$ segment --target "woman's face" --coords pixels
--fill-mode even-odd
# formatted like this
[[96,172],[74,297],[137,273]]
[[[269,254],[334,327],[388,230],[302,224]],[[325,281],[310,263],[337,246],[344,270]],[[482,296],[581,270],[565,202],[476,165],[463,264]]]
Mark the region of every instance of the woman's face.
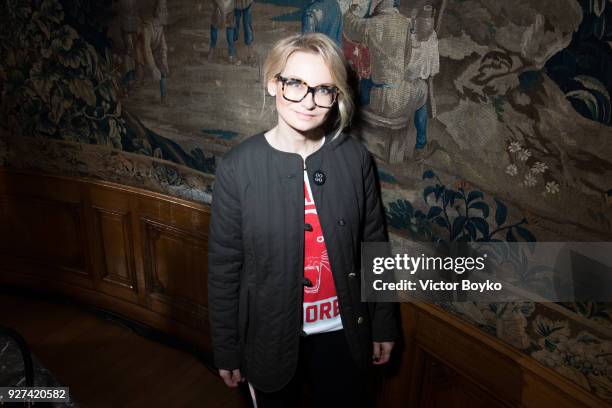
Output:
[[[315,105],[311,91],[299,102],[292,102],[284,98],[281,80],[274,79],[268,82],[268,92],[275,97],[279,123],[282,121],[297,131],[306,132],[315,129],[323,124],[330,109]],[[292,78],[301,80],[311,87],[322,85],[334,86],[331,73],[321,56],[315,53],[296,51],[291,54],[287,60],[286,64],[280,75],[285,78]]]

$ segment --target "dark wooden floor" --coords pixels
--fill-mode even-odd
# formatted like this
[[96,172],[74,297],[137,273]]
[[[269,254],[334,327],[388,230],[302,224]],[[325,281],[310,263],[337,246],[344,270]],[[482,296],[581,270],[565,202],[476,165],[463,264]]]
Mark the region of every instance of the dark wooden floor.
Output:
[[65,304],[22,295],[0,294],[0,324],[12,327],[24,337],[32,350],[45,367],[49,369],[62,384],[70,387],[70,393],[81,408],[193,407],[243,408],[249,406],[244,398],[236,389],[230,389],[196,357],[189,353],[146,338],[117,322],[72,304]]

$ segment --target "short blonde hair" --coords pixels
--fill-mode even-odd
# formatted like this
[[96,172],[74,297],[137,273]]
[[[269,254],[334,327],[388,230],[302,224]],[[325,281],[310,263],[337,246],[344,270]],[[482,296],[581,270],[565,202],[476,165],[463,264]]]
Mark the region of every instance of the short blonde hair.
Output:
[[349,124],[355,108],[350,87],[348,83],[348,76],[347,63],[342,51],[328,36],[320,33],[306,33],[293,35],[276,42],[268,54],[264,64],[264,87],[283,70],[290,55],[297,51],[311,52],[321,56],[330,71],[334,84],[339,90],[337,98],[337,104],[338,114],[334,121],[333,138],[337,137]]

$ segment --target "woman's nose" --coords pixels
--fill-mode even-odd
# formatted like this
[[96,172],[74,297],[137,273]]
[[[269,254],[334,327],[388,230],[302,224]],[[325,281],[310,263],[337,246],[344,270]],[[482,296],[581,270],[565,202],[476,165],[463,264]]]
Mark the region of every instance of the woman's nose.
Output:
[[314,109],[316,106],[314,102],[314,91],[309,91],[303,99],[302,101],[302,105],[308,109]]

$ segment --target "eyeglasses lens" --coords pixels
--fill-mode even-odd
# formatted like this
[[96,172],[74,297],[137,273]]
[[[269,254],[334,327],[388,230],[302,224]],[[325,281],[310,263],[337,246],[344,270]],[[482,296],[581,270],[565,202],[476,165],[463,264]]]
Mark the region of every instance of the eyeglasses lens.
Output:
[[[289,79],[285,83],[283,94],[286,99],[296,102],[299,102],[305,98],[308,92],[308,87],[305,83],[298,81]],[[335,100],[335,92],[333,88],[323,87],[317,87],[313,93],[314,95],[314,103],[321,107],[331,107]]]

